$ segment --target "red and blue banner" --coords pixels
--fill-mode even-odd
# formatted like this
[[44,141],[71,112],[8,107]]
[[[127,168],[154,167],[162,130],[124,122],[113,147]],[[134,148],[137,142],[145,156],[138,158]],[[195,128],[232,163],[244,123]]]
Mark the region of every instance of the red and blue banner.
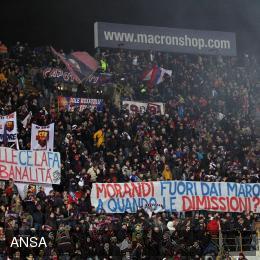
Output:
[[197,211],[201,210],[221,212],[251,212],[260,213],[260,183],[244,183],[222,182],[205,182],[183,181],[161,181],[159,182],[143,182],[121,183],[93,183],[91,194],[91,202],[97,212],[116,213],[122,213],[126,212],[135,213],[138,209],[147,207],[147,205],[158,205],[166,211],[174,212]]

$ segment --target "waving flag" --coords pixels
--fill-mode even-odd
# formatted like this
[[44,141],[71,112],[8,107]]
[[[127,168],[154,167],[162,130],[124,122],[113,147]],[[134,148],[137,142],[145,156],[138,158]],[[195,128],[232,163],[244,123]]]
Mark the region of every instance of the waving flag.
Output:
[[154,66],[153,68],[145,73],[144,74],[142,78],[143,81],[148,81],[148,86],[151,87],[154,85],[160,84],[160,83],[164,81],[164,76],[166,75],[171,76],[172,74],[172,70],[168,70],[163,68],[157,67],[159,66]]
[[142,79],[144,81],[150,81],[152,76],[153,69],[150,70],[145,72],[144,73]]
[[68,55],[62,55],[55,50],[55,49],[51,47],[52,52],[65,64],[67,68],[78,83],[80,83],[85,79],[96,71],[98,67],[98,62],[86,52],[73,52]]
[[23,128],[28,128],[28,125],[32,117],[32,112],[30,111],[24,119],[22,122],[21,120],[21,122],[23,126]]
[[157,84],[159,84],[164,81],[164,76],[167,75],[171,77],[172,75],[172,70],[168,70],[163,68],[160,68],[160,75],[156,83]]

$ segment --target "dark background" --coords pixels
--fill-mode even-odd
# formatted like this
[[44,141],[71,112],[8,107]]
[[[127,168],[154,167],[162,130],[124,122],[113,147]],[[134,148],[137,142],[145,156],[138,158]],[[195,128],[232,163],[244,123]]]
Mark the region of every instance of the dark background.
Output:
[[0,7],[0,39],[8,45],[14,44],[18,41],[23,42],[27,42],[32,46],[52,45],[56,48],[61,48],[68,52],[72,49],[77,50],[86,50],[93,54],[94,51],[94,22],[97,21],[156,26],[163,26],[177,28],[226,31],[235,32],[237,37],[237,48],[239,53],[253,53],[260,56],[260,0],[144,0],[76,0],[5,0],[1,0]]

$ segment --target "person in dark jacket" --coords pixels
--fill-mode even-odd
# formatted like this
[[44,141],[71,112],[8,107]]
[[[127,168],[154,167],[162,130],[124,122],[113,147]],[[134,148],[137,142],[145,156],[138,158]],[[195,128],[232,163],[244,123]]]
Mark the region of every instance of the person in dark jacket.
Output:
[[134,260],[138,260],[143,258],[143,246],[139,243],[138,242],[132,253],[132,259]]
[[40,229],[44,222],[44,214],[42,213],[40,204],[39,203],[36,207],[36,209],[33,213],[32,215],[33,219],[33,223],[34,227],[37,231]]

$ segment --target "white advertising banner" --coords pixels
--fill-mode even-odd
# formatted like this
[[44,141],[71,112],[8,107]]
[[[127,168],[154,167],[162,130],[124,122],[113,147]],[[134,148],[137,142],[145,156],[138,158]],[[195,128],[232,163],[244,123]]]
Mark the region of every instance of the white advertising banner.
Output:
[[95,48],[101,47],[110,48],[117,48],[119,47],[124,49],[143,50],[150,50],[162,52],[186,53],[211,55],[232,56],[236,56],[237,51],[236,48],[236,37],[235,33],[231,32],[196,30],[183,29],[177,28],[159,27],[138,25],[97,22],[94,25],[94,32]]

